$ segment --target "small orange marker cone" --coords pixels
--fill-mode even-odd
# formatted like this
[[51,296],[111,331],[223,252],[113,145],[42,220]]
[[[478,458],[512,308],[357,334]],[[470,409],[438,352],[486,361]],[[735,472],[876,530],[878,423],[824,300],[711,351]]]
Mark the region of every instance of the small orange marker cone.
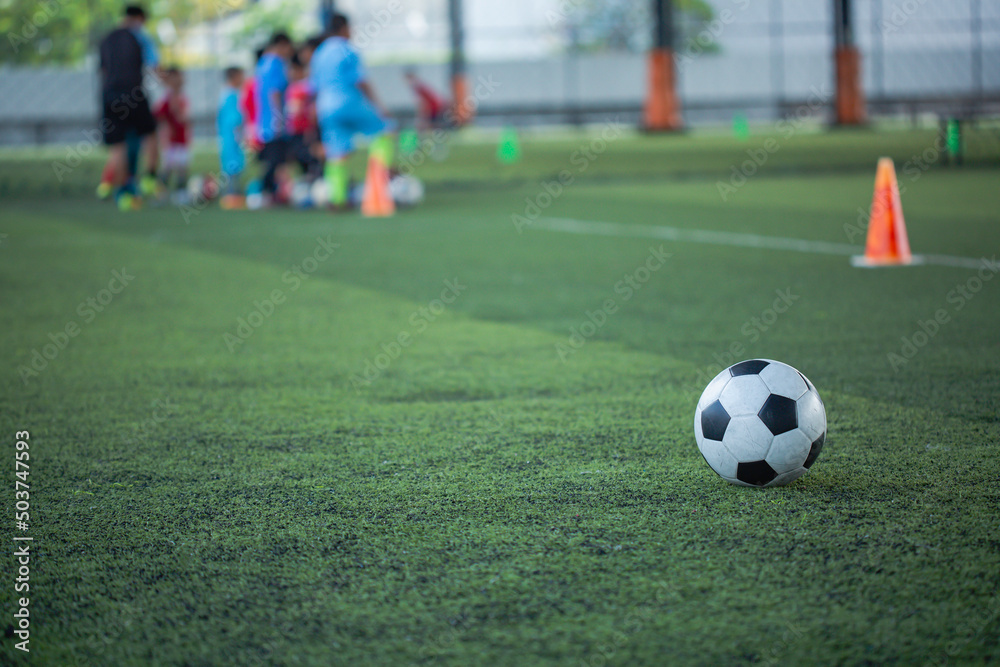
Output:
[[369,159],[361,206],[361,214],[366,217],[385,217],[392,216],[395,212],[395,206],[389,187],[389,169],[376,154],[371,154]]
[[898,266],[919,263],[919,259],[911,254],[901,203],[900,194],[894,164],[891,158],[880,158],[878,165],[874,195],[870,213],[865,252],[864,256],[855,256],[851,258],[852,265],[860,267]]

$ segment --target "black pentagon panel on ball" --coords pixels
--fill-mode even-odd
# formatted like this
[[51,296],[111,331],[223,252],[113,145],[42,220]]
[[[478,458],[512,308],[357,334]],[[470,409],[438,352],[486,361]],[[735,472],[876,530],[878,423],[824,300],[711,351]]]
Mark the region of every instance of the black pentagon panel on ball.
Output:
[[742,462],[738,464],[737,471],[737,479],[746,484],[757,486],[762,486],[770,482],[776,478],[778,473],[764,460],[752,462]]
[[757,415],[774,436],[782,434],[797,428],[797,409],[795,400],[771,393]]
[[702,421],[702,434],[705,439],[722,442],[722,441],[731,418],[718,399],[702,411],[701,419]]
[[826,434],[822,433],[811,445],[811,448],[806,460],[803,464],[804,468],[809,469],[818,457],[825,441]]
[[769,362],[762,360],[749,360],[733,365],[730,369],[731,374],[735,377],[745,375],[755,375],[760,373],[763,369],[769,365]]

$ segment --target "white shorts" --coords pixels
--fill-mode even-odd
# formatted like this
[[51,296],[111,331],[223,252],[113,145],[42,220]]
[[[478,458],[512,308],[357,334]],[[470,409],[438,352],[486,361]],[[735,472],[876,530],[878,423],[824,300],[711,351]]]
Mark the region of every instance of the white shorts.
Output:
[[170,170],[177,169],[187,169],[190,163],[190,151],[188,146],[184,145],[171,145],[166,148],[163,158],[163,167]]

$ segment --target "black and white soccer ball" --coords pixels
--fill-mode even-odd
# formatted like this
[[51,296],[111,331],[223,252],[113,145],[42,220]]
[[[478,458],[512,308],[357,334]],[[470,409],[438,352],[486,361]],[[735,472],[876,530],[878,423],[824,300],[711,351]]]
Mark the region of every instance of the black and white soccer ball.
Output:
[[296,208],[303,209],[310,208],[314,206],[312,191],[313,184],[309,181],[305,179],[300,179],[293,184],[291,192],[291,204]]
[[310,198],[314,206],[319,207],[325,207],[329,202],[329,188],[328,183],[324,178],[320,178],[313,181],[310,193]]
[[792,367],[774,360],[756,359],[738,363],[721,372],[708,384],[697,405],[694,422],[695,435],[698,447],[709,466],[724,479],[732,484],[761,487],[781,486],[791,482],[808,472],[823,447],[827,429],[825,407],[814,385],[801,373]]
[[398,174],[390,180],[389,188],[394,201],[399,206],[414,206],[423,201],[425,193],[424,185],[419,179],[411,175]]

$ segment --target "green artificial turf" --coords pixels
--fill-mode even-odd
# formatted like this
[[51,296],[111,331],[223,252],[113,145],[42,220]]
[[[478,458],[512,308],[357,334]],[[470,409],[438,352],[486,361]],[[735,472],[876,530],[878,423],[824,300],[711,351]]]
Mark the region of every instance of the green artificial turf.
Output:
[[[34,665],[259,664],[499,665],[980,664],[1000,659],[1000,311],[1000,280],[988,280],[969,298],[954,296],[976,271],[938,266],[869,271],[851,268],[846,257],[623,237],[565,234],[512,223],[596,134],[524,141],[522,164],[500,168],[489,143],[457,143],[447,160],[417,170],[429,185],[426,203],[386,221],[299,211],[181,213],[171,207],[123,215],[86,197],[99,162],[89,159],[56,187],[47,157],[13,156],[0,168],[0,326],[3,453],[13,474],[15,431],[30,430],[31,656]],[[741,232],[861,245],[857,211],[869,205],[877,156],[896,157],[913,251],[971,257],[1000,256],[996,154],[988,145],[968,167],[902,171],[905,163],[934,142],[933,131],[867,132],[753,136],[747,143],[721,137],[621,137],[580,171],[542,215],[581,220]],[[764,490],[730,487],[707,468],[694,443],[692,420],[697,397],[736,342],[745,357],[779,358],[808,374],[827,403],[828,443],[811,473],[788,487]],[[770,136],[784,142],[757,174],[724,201],[717,184]],[[941,309],[949,316],[927,343],[895,369],[890,358]],[[629,299],[614,288],[654,252],[671,255]],[[618,308],[580,348],[572,348],[569,335],[611,299]],[[22,371],[72,321],[79,329],[35,377]],[[115,271],[135,277],[98,312],[86,299],[99,299]],[[794,296],[793,304],[764,330],[752,323],[774,305],[777,290]],[[0,593],[7,626],[18,596],[8,575]],[[0,644],[4,662],[25,659],[8,635]],[[11,545],[12,519],[1,532]]]

